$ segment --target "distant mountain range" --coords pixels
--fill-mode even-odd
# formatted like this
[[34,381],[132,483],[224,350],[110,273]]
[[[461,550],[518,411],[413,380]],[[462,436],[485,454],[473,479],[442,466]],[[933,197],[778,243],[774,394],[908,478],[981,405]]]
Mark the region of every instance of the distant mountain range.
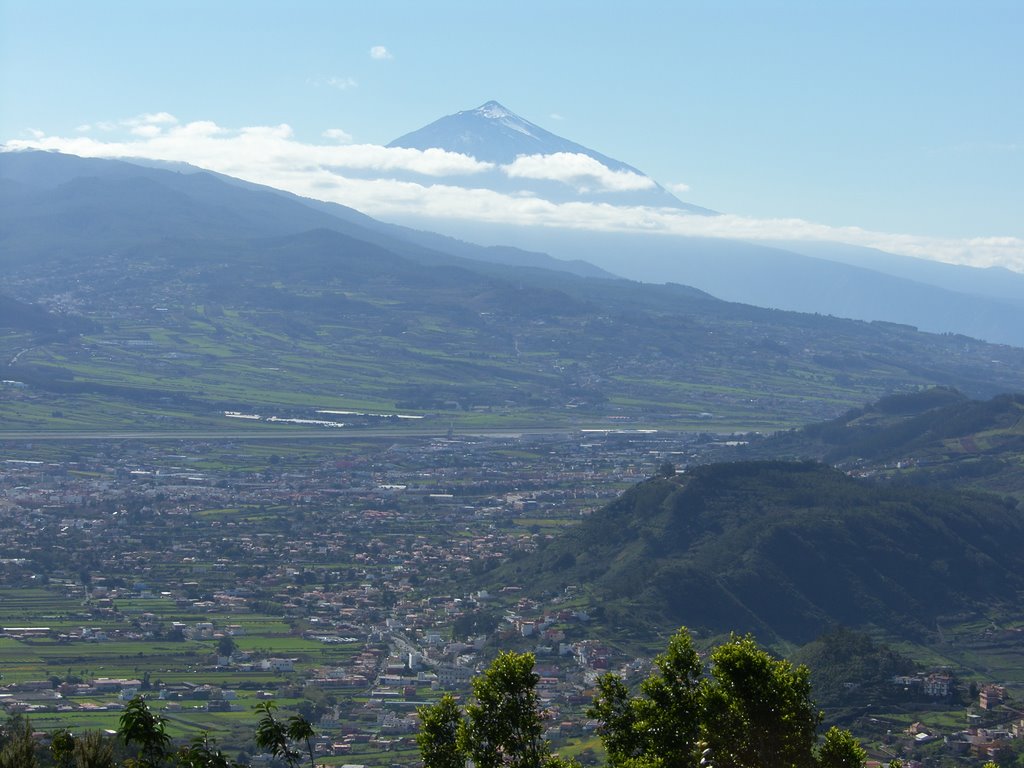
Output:
[[544,254],[503,246],[483,247],[442,235],[386,224],[345,206],[313,200],[183,164],[141,163],[78,157],[46,152],[0,153],[0,235],[10,246],[7,258],[46,258],[63,252],[105,247],[157,236],[186,237],[192,234],[203,238],[276,236],[321,228],[341,230],[402,254],[438,259],[457,256],[473,260],[565,271],[589,277],[615,277],[580,260],[562,261]]
[[719,431],[750,429],[768,431],[827,418],[889,393],[936,385],[953,386],[975,398],[1024,389],[1024,350],[989,345],[962,337],[928,335],[895,325],[848,321],[726,303],[688,286],[643,284],[612,278],[589,265],[511,248],[489,248],[378,222],[349,208],[321,203],[188,167],[164,168],[35,152],[0,154],[0,268],[3,272],[0,347],[0,378],[28,385],[0,402],[0,429],[193,428],[264,428],[266,422],[228,422],[224,413],[239,412],[314,422],[319,410],[401,412],[470,424],[558,427],[681,426]]
[[[674,236],[661,233],[588,231],[580,228],[530,227],[453,219],[431,219],[410,215],[400,219],[409,226],[436,230],[480,243],[509,245],[566,259],[582,259],[623,277],[651,282],[674,282],[696,287],[722,299],[765,307],[906,324],[933,332],[962,334],[994,342],[1024,347],[1024,275],[1003,269],[980,269],[894,255],[871,249],[824,242],[750,242],[739,240]],[[601,202],[614,205],[663,207],[710,216],[715,212],[677,199],[642,172],[625,163],[548,132],[492,101],[478,108],[449,115],[393,141],[389,146],[436,148],[467,154],[508,168],[520,156],[525,176],[496,171],[474,175],[471,185],[510,194],[528,193],[553,202]],[[570,176],[565,157],[586,157],[612,173],[626,174],[645,185],[623,192],[600,188],[596,177]]]

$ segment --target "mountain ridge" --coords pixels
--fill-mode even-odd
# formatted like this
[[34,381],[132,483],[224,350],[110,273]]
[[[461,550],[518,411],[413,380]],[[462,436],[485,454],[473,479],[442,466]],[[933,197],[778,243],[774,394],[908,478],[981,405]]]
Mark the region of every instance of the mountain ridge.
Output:
[[[146,178],[185,195],[198,205],[217,208],[237,217],[241,212],[248,236],[270,236],[320,228],[352,232],[385,248],[441,262],[456,256],[476,262],[490,262],[568,271],[582,276],[613,278],[617,277],[581,260],[564,262],[544,254],[507,247],[485,247],[437,234],[381,222],[347,206],[314,200],[185,164],[173,164],[169,169],[160,164],[137,164],[121,160],[94,159],[49,152],[22,151],[0,153],[0,193],[10,197],[10,206],[0,213],[0,234],[16,229],[4,219],[19,217],[19,229],[24,229],[24,222],[38,218],[38,213],[25,206],[38,196],[62,188],[67,198],[72,190],[66,185],[88,183],[116,191]],[[41,223],[35,236],[44,235],[52,240],[59,236],[62,222],[54,220]],[[98,191],[78,196],[78,206],[96,206],[103,197]],[[208,236],[237,236],[237,227],[204,233]],[[131,230],[138,213],[121,221],[120,235]],[[81,210],[69,212],[83,222],[93,213]],[[231,189],[247,190],[244,200],[230,194]],[[132,205],[142,203],[129,193],[123,201]],[[168,229],[168,234],[184,234],[178,229]]]
[[[676,282],[693,286],[724,300],[772,309],[821,314],[860,320],[902,323],[935,333],[956,333],[1024,348],[1024,303],[1007,298],[1005,289],[992,287],[974,267],[948,265],[949,277],[934,278],[930,261],[904,259],[908,267],[892,274],[880,270],[877,264],[832,260],[818,250],[805,246],[791,251],[775,243],[637,232],[593,232],[551,228],[507,226],[483,222],[438,221],[410,216],[400,220],[413,227],[436,227],[447,233],[481,243],[504,242],[526,250],[540,250],[562,259],[581,258],[619,276],[646,282]],[[1012,275],[1004,283],[1024,285],[1024,277]]]
[[936,388],[921,392],[889,396],[877,402],[850,410],[834,419],[750,441],[732,454],[745,459],[781,458],[823,461],[856,473],[919,486],[971,488],[1024,498],[1024,462],[1021,457],[1024,449],[1024,395],[1008,393],[984,401],[972,400],[954,389]]
[[552,428],[658,426],[676,429],[769,431],[830,417],[890,392],[935,385],[955,386],[977,398],[1024,388],[1024,352],[962,338],[921,334],[905,327],[767,310],[725,302],[689,286],[589,277],[528,265],[513,251],[514,265],[480,261],[441,250],[451,242],[426,235],[424,246],[353,211],[351,224],[295,197],[205,176],[148,168],[126,175],[131,164],[111,163],[113,178],[103,179],[104,161],[90,161],[80,176],[77,159],[43,154],[16,158],[18,163],[59,163],[70,180],[28,193],[15,174],[12,205],[0,208],[0,265],[5,271],[4,293],[60,317],[85,317],[87,332],[51,340],[25,327],[0,337],[3,377],[30,385],[0,405],[5,429],[64,429],[74,426],[226,426],[226,412],[262,413],[307,420],[319,409],[410,413],[450,423]]

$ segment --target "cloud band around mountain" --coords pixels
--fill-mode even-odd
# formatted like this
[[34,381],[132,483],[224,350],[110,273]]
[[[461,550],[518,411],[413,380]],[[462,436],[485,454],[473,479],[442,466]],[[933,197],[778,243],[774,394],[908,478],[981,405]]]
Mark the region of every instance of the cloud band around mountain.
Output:
[[[510,165],[496,166],[465,155],[438,149],[422,150],[365,144],[340,144],[348,135],[335,127],[324,134],[334,143],[322,144],[299,141],[288,124],[228,129],[208,120],[183,123],[164,111],[114,123],[95,126],[105,132],[101,139],[88,135],[65,137],[34,131],[31,138],[6,141],[3,150],[41,149],[92,157],[158,160],[190,164],[312,198],[341,203],[380,218],[411,216],[445,219],[465,219],[508,224],[622,232],[637,231],[669,235],[767,241],[831,241],[875,248],[904,255],[981,267],[1000,266],[1024,272],[1024,239],[1013,237],[945,238],[869,231],[859,227],[818,224],[797,218],[762,219],[730,214],[706,216],[673,209],[585,202],[556,203],[531,194],[504,194],[472,184],[476,175],[497,170],[512,179],[551,180],[590,190],[615,191],[642,189],[653,182],[634,173],[610,170],[591,157],[566,153],[519,157]],[[119,141],[108,135],[119,128],[128,134]],[[92,132],[92,126],[81,126],[83,132]]]
[[608,168],[593,157],[576,153],[559,152],[545,155],[519,155],[512,164],[502,166],[502,170],[509,178],[520,178],[557,181],[574,186],[581,192],[592,191],[595,186],[604,191],[634,191],[654,188],[655,184],[650,178],[630,171],[615,171]]

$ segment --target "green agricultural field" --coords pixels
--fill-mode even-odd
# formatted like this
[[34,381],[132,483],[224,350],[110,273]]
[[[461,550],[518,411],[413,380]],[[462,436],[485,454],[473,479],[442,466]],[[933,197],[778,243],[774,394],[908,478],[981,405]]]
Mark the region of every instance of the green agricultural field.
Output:
[[[784,428],[855,406],[889,391],[934,383],[927,372],[933,358],[950,368],[941,378],[973,384],[973,364],[991,367],[992,354],[978,349],[969,362],[940,353],[944,342],[892,328],[839,323],[684,300],[670,302],[654,288],[647,295],[633,286],[600,286],[601,300],[587,299],[594,286],[568,284],[557,301],[541,283],[511,288],[496,278],[461,274],[458,279],[473,287],[462,290],[397,276],[353,286],[331,271],[279,279],[272,274],[228,288],[216,306],[208,300],[206,267],[173,276],[179,300],[159,314],[145,309],[156,301],[141,284],[120,291],[99,283],[93,304],[82,308],[93,325],[77,336],[38,338],[17,329],[2,342],[20,355],[10,376],[20,374],[26,387],[0,389],[0,432],[72,432],[110,429],[264,431],[284,426],[224,417],[224,411],[259,412],[263,417],[311,418],[317,409],[421,415],[462,428],[573,425],[619,416],[664,427],[709,428],[701,414],[713,413],[717,430]],[[924,361],[913,364],[881,353],[885,336],[895,336]],[[515,300],[504,310],[478,302],[482,291]],[[993,375],[1020,382],[1006,359]],[[173,271],[158,252],[152,253],[154,273]],[[808,347],[808,327],[828,324],[830,332],[812,333],[815,350]],[[373,311],[335,311],[334,300]],[[246,262],[252,254],[240,251],[229,257]]]

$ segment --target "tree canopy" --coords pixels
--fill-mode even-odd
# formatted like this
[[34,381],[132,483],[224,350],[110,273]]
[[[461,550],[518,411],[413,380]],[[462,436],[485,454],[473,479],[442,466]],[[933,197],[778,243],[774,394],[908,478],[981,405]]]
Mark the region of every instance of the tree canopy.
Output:
[[[18,715],[12,716],[0,729],[0,768],[38,768],[54,765],[64,768],[196,768],[242,768],[241,764],[227,757],[205,731],[187,744],[175,746],[167,732],[164,718],[151,710],[143,697],[138,694],[124,707],[115,736],[94,730],[75,734],[63,729],[50,734],[49,748],[44,750],[33,733],[29,720]],[[292,768],[296,767],[305,757],[297,745],[305,745],[311,768],[316,768],[313,745],[316,735],[312,726],[302,715],[294,715],[285,720],[276,718],[274,702],[263,702],[256,710],[261,713],[255,732],[256,746]]]
[[462,713],[451,696],[445,696],[436,704],[420,708],[419,713],[423,726],[417,738],[425,768],[463,768],[470,760],[476,768],[555,768],[573,765],[552,754],[550,744],[543,736],[543,715],[536,690],[539,677],[534,671],[534,655],[527,653],[503,652],[495,659],[484,673],[472,681],[472,700]]
[[817,730],[823,715],[812,702],[808,668],[776,658],[760,647],[751,636],[735,636],[712,652],[707,675],[685,627],[670,639],[667,651],[655,660],[653,673],[641,683],[639,695],[631,696],[624,680],[610,672],[599,679],[597,696],[587,713],[600,722],[599,731],[612,768],[681,768],[700,764],[724,768],[862,768],[866,755],[849,733],[833,727],[826,735],[823,746],[817,747]]
[[[609,768],[688,768],[699,765],[720,768],[863,768],[867,755],[849,732],[836,728],[829,729],[819,747],[817,731],[823,717],[812,701],[808,669],[777,658],[758,646],[753,637],[734,635],[711,653],[708,672],[684,627],[670,639],[666,651],[654,660],[653,671],[640,685],[635,696],[620,676],[609,672],[598,680],[596,697],[586,713],[597,720]],[[419,710],[422,726],[417,739],[425,768],[463,768],[471,763],[479,768],[536,768],[571,765],[553,754],[543,735],[542,717],[535,688],[538,681],[532,654],[501,653],[483,674],[473,680],[473,699],[462,711],[451,695]]]
[[[670,638],[665,652],[655,658],[651,673],[633,691],[620,676],[609,672],[597,680],[597,693],[587,713],[598,721],[609,768],[690,768],[697,765],[718,768],[865,768],[866,754],[851,733],[834,727],[818,739],[822,715],[812,700],[808,668],[773,656],[749,635],[735,635],[712,651],[705,664],[684,627]],[[532,653],[503,652],[472,683],[472,696],[462,708],[450,694],[419,710],[422,727],[416,739],[425,768],[576,768],[579,764],[556,755],[544,734],[544,718]],[[122,713],[116,740],[133,755],[118,764],[114,756],[115,740],[97,732],[76,736],[61,730],[52,735],[48,757],[58,765],[87,768],[238,768],[205,733],[175,750],[161,716],[151,711],[142,696],[135,696]],[[311,768],[315,768],[313,726],[300,714],[281,720],[272,701],[257,707],[256,746],[293,768],[305,757],[297,745],[305,745]],[[0,768],[33,768],[41,763],[29,721],[15,716],[0,731]]]

